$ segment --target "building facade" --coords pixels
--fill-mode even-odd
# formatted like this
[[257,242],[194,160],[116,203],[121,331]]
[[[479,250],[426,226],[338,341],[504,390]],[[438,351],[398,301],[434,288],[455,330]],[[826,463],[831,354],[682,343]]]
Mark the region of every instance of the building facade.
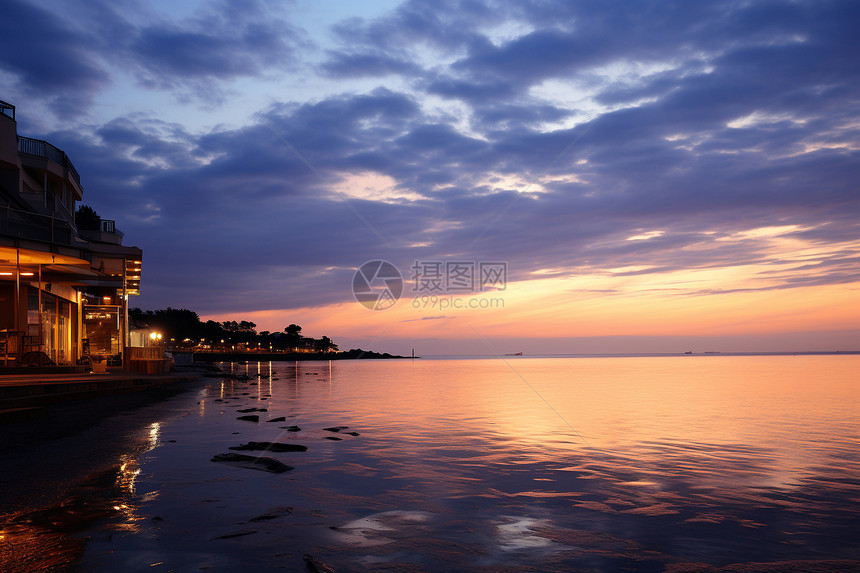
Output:
[[77,203],[83,198],[80,176],[67,155],[48,142],[18,135],[14,105],[0,101],[0,367],[39,364],[73,365],[95,357],[121,360],[129,345],[128,297],[140,293],[142,250],[136,247],[123,245],[123,235],[112,220],[95,219],[83,228],[78,228],[75,217]]

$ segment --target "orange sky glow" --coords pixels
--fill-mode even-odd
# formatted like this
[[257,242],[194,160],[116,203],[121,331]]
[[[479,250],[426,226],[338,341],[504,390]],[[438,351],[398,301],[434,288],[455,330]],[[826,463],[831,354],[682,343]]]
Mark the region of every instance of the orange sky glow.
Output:
[[[252,320],[259,330],[280,331],[289,323],[299,323],[308,335],[327,335],[345,345],[406,354],[415,345],[433,354],[485,353],[506,352],[524,347],[551,352],[592,352],[683,351],[676,345],[686,337],[710,341],[718,345],[707,350],[734,351],[848,350],[860,348],[860,282],[815,285],[817,263],[847,251],[860,252],[860,242],[818,245],[782,236],[794,229],[758,229],[730,238],[734,241],[753,241],[770,256],[766,262],[650,273],[647,268],[592,269],[582,274],[573,269],[555,269],[533,272],[534,279],[509,282],[504,290],[453,296],[415,292],[407,279],[402,297],[394,307],[374,312],[351,300],[326,306],[260,311],[239,315],[227,314],[202,317],[217,320]],[[584,345],[572,341],[587,338],[616,339],[620,337],[666,338],[666,345],[618,344]],[[809,280],[811,285],[792,287],[785,278]]]

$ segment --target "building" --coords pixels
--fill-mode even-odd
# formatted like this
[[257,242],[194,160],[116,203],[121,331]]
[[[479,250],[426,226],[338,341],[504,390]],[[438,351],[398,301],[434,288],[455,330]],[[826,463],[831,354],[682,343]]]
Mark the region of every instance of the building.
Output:
[[94,219],[80,229],[75,220],[76,204],[84,198],[80,176],[68,156],[61,150],[47,142],[18,135],[14,106],[0,100],[0,367],[36,364],[74,365],[87,360],[106,358],[121,361],[129,345],[128,296],[140,294],[142,249],[123,245],[123,235],[112,220]]

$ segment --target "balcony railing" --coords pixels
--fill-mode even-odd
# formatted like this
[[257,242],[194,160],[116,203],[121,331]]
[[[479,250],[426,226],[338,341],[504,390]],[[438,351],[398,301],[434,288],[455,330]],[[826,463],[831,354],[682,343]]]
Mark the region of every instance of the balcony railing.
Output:
[[111,233],[116,235],[122,238],[125,236],[123,232],[116,228],[115,220],[101,219],[101,231],[105,233]]
[[45,141],[21,136],[17,136],[19,153],[27,154],[53,161],[67,168],[69,172],[80,186],[80,176],[65,152]]
[[14,120],[15,120],[15,106],[4,101],[0,100],[0,114],[4,115]]
[[39,241],[70,246],[74,237],[73,229],[69,222],[64,219],[45,214],[15,209],[8,205],[0,206],[0,236]]

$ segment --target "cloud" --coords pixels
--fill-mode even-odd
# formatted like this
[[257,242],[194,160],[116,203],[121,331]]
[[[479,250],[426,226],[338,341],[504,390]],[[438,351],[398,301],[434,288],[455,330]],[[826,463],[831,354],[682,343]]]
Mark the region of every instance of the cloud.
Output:
[[[267,3],[252,2],[239,11],[221,4],[207,5],[187,19],[142,12],[133,18],[106,9],[95,25],[104,37],[118,40],[114,52],[97,54],[82,27],[47,16],[43,24],[68,69],[83,73],[55,96],[58,79],[44,80],[22,59],[2,69],[42,97],[92,102],[121,65],[149,90],[207,101],[242,82],[299,71],[319,91],[267,94],[267,103],[242,123],[194,128],[139,110],[86,121],[44,135],[70,154],[84,180],[85,199],[126,231],[129,241],[145,248],[144,299],[148,307],[187,306],[206,313],[320,306],[350,300],[353,269],[370,259],[387,259],[406,270],[414,260],[506,260],[511,281],[534,279],[539,269],[556,269],[554,276],[610,273],[629,278],[748,265],[771,265],[775,270],[749,289],[782,289],[814,284],[843,284],[856,276],[860,163],[857,60],[849,48],[858,9],[846,2],[688,3],[500,2],[406,3],[376,19],[347,19],[334,26],[336,46],[308,38],[299,23],[271,16]],[[738,237],[739,232],[792,225],[796,230],[777,237]],[[15,3],[27,22],[45,16],[38,9]],[[32,67],[37,69],[49,55],[38,53]],[[385,182],[385,189],[367,188],[368,181]],[[809,249],[807,262],[791,256]]]
[[172,18],[134,0],[119,3],[97,2],[67,3],[52,10],[14,0],[4,8],[4,17],[0,25],[0,45],[6,54],[16,54],[0,62],[0,66],[20,88],[23,96],[44,100],[57,116],[65,119],[81,117],[90,109],[97,94],[111,87],[115,80],[130,73],[140,87],[154,91],[168,91],[181,101],[208,104],[222,104],[233,81],[244,78],[263,78],[295,68],[298,62],[297,49],[314,50],[305,32],[282,19],[264,0],[253,0],[237,4],[224,1],[205,5],[188,18]]
[[42,98],[59,115],[74,116],[91,104],[96,93],[110,84],[110,76],[92,48],[95,42],[93,37],[49,10],[16,0],[4,1],[3,16],[0,20],[0,49],[5,55],[0,61],[0,71],[6,74],[12,88],[16,85],[22,96],[29,98]]
[[201,11],[192,18],[181,22],[154,20],[139,24],[124,45],[128,57],[136,64],[138,78],[142,86],[153,89],[186,89],[184,93],[194,98],[207,97],[206,90],[218,87],[218,82],[244,77],[265,76],[269,69],[285,68],[295,61],[294,49],[307,41],[302,32],[280,18],[274,17],[262,2],[244,2],[240,5],[224,1]]

